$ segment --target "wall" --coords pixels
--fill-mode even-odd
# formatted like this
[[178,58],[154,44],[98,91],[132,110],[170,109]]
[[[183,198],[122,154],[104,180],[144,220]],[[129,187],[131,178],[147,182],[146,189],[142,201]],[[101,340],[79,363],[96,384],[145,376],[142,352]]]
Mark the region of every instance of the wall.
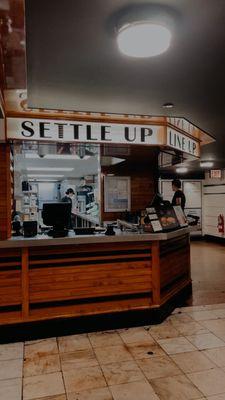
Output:
[[208,174],[206,174],[206,178],[204,182],[203,191],[203,218],[204,234],[217,237],[225,237],[224,233],[218,231],[218,216],[222,214],[225,218],[225,178],[221,179],[210,179]]
[[11,233],[11,208],[12,206],[11,201],[11,191],[13,190],[12,181],[12,177],[10,171],[10,148],[9,144],[0,144],[0,240],[4,240],[10,237]]
[[144,209],[151,201],[153,197],[157,190],[157,184],[158,178],[157,174],[158,168],[158,152],[156,151],[151,153],[151,157],[145,158],[146,157],[139,158],[143,154],[140,148],[140,150],[138,159],[134,155],[127,159],[123,162],[113,166],[106,167],[102,167],[101,187],[102,197],[102,221],[107,221],[116,220],[117,218],[121,218],[121,212],[104,212],[104,185],[103,181],[106,174],[114,174],[117,176],[130,176],[131,184],[131,211],[133,212]]

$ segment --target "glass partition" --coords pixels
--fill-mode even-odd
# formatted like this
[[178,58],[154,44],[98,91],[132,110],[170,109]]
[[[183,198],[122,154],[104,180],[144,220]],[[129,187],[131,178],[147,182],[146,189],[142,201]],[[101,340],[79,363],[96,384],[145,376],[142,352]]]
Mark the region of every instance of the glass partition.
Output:
[[28,142],[18,143],[14,142],[13,146],[14,166],[14,212],[13,219],[24,221],[38,221],[39,231],[45,228],[42,218],[42,209],[44,203],[58,202],[71,202],[72,227],[93,226],[100,224],[100,149],[99,145],[85,144],[72,144],[68,143],[62,144],[40,144],[36,142]]

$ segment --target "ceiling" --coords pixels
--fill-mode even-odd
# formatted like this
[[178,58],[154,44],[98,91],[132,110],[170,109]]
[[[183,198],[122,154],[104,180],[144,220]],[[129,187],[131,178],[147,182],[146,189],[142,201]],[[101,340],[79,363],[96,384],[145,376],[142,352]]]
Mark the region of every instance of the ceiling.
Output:
[[[225,55],[224,47],[225,39],[225,0],[153,0],[149,1],[119,0],[65,0],[62,5],[62,0],[26,0],[26,36],[28,97],[29,107],[37,108],[134,114],[145,115],[171,115],[185,117],[198,126],[216,137],[216,143],[205,146],[202,153],[202,160],[216,160],[215,167],[225,167]],[[149,4],[160,5],[162,10],[167,7],[172,16],[171,30],[173,36],[171,46],[167,52],[159,56],[146,59],[135,59],[122,55],[118,50],[116,43],[115,28],[124,12],[135,12],[140,5],[149,6]],[[172,111],[163,109],[161,104],[172,102],[175,106]]]

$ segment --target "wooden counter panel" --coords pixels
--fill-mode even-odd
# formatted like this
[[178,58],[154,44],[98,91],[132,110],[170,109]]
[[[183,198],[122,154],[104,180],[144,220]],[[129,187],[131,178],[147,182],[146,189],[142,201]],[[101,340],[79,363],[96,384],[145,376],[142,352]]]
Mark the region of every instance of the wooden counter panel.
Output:
[[137,293],[151,291],[151,282],[150,261],[134,262],[129,263],[125,262],[124,263],[97,265],[90,265],[71,267],[57,268],[36,269],[30,270],[30,299],[31,303],[42,299],[43,302],[50,301],[54,298],[55,300],[66,299],[71,299],[118,295],[130,293]]
[[166,239],[143,241],[119,242],[78,243],[55,246],[40,245],[36,247],[23,246],[19,248],[0,249],[0,324],[7,323],[36,321],[55,318],[62,318],[86,315],[92,315],[141,309],[160,308],[163,303],[168,300],[190,283],[190,254],[188,233],[184,232],[179,236]]
[[30,248],[30,261],[37,259],[39,260],[43,259],[47,259],[47,256],[52,257],[58,256],[66,258],[72,257],[73,253],[75,258],[79,257],[79,252],[84,257],[94,256],[101,257],[109,255],[110,256],[117,255],[121,253],[119,252],[124,252],[124,254],[132,254],[132,252],[136,252],[142,253],[142,251],[147,252],[151,249],[151,245],[149,241],[145,242],[136,242],[132,243],[128,242],[105,243],[104,242],[93,244],[94,243],[86,244],[80,244],[60,245],[59,247],[51,246],[42,247],[34,248],[36,247]]
[[65,317],[71,317],[78,316],[103,314],[111,312],[119,312],[133,310],[138,310],[149,309],[152,303],[151,297],[143,296],[143,297],[132,299],[128,299],[112,301],[96,302],[92,302],[88,304],[83,304],[63,306],[53,307],[47,307],[43,309],[30,309],[30,319],[37,320],[42,320],[52,318]]
[[190,281],[190,248],[189,237],[190,236],[186,235],[179,238],[169,240],[165,242],[160,243],[160,281],[161,295],[162,297],[174,290],[178,290],[183,283]]
[[30,250],[29,259],[29,292],[30,304],[39,303],[44,303],[60,301],[76,300],[85,301],[85,299],[98,298],[114,296],[115,302],[117,296],[138,294],[147,292],[150,295],[152,289],[151,270],[151,252],[150,243],[134,243],[132,248],[129,243],[110,243],[69,246],[63,246],[59,248],[51,247],[40,249],[34,248]]
[[21,274],[21,253],[18,249],[6,250],[0,250],[0,311],[7,306],[21,305],[22,301]]

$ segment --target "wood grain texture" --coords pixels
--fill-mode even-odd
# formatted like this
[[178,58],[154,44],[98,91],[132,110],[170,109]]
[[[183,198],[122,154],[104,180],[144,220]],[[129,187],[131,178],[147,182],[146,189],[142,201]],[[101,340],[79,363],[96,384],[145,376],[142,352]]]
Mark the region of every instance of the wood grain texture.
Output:
[[171,298],[180,290],[190,283],[189,273],[189,241],[185,235],[169,241],[111,243],[83,245],[63,245],[56,248],[52,246],[39,248],[7,249],[0,250],[0,324],[4,323],[37,321],[49,319],[120,312],[132,310],[139,310],[157,308],[167,299]]

